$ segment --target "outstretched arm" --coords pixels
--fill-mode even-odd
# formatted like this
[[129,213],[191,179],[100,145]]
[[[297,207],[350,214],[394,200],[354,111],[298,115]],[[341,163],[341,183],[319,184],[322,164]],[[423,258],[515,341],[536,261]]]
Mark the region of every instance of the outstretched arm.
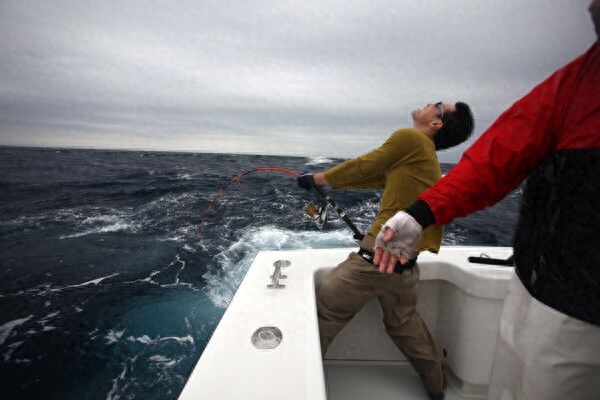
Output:
[[392,134],[382,145],[375,149],[354,159],[348,160],[324,172],[324,177],[333,189],[376,189],[385,187],[385,171],[395,164],[400,163],[410,158],[419,148],[422,134],[412,129],[401,129]]

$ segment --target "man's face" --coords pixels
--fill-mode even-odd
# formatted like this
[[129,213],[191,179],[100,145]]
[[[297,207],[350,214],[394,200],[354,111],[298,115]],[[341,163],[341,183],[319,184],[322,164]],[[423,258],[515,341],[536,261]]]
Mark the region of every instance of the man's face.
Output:
[[415,110],[411,113],[413,120],[426,124],[436,120],[441,120],[442,113],[440,108],[443,107],[444,113],[451,112],[455,110],[455,105],[448,103],[443,103],[439,106],[436,105],[436,103],[429,103],[422,108]]
[[593,0],[590,5],[588,9],[591,15],[592,22],[594,23],[595,29],[597,36],[598,40],[600,40],[600,0]]

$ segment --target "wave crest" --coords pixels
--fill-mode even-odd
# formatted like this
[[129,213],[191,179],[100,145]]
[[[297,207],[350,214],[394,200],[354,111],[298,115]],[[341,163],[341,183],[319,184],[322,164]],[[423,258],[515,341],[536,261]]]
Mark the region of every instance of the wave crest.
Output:
[[332,163],[335,161],[331,159],[326,157],[310,157],[305,164],[305,165],[310,166]]

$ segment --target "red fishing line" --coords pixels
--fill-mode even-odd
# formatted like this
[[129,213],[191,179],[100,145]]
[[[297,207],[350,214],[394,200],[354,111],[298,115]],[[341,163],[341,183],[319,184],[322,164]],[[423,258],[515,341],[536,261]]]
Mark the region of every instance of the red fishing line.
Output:
[[297,177],[301,175],[289,169],[274,167],[259,167],[252,170],[246,171],[241,173],[233,178],[224,186],[219,189],[215,194],[212,201],[208,205],[205,210],[199,223],[198,226],[199,233],[201,233],[203,227],[206,223],[206,217],[208,213],[212,210],[213,206],[216,202],[221,196],[224,192],[227,187],[241,179],[244,176],[254,172],[263,171],[271,171],[278,172],[290,175]]

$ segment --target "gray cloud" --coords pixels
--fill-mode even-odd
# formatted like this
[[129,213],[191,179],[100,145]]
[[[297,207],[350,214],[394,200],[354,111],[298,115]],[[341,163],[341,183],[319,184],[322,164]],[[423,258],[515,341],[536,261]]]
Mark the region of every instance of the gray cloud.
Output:
[[[226,1],[38,1],[2,1],[0,10],[0,144],[12,145],[181,150],[351,157],[378,145],[395,129],[411,124],[410,111],[428,102],[462,100],[471,104],[477,116],[478,135],[508,106],[553,71],[584,51],[596,38],[587,10],[588,0],[526,0],[441,2],[436,0],[406,1]],[[455,161],[467,145],[440,153],[443,161]]]

